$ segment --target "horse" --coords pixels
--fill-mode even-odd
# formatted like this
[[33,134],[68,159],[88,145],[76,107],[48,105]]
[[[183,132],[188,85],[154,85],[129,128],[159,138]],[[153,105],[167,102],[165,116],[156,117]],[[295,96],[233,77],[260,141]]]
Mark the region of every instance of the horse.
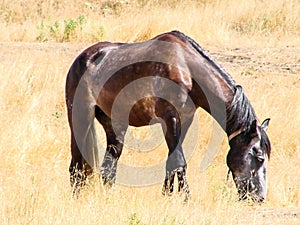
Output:
[[[71,184],[74,192],[80,190],[86,180],[95,170],[99,170],[104,184],[111,185],[115,184],[118,161],[121,155],[124,142],[124,137],[129,126],[140,127],[155,123],[160,123],[163,130],[168,150],[165,179],[163,183],[163,194],[172,194],[174,187],[174,177],[178,176],[178,191],[182,191],[189,199],[190,191],[186,176],[187,164],[182,147],[182,143],[191,124],[196,110],[200,107],[210,114],[222,128],[227,135],[230,148],[228,153],[226,162],[235,184],[238,192],[239,199],[249,198],[260,202],[265,200],[267,191],[266,172],[267,164],[271,151],[271,145],[266,132],[269,124],[269,118],[259,124],[256,114],[241,85],[237,84],[234,80],[219,64],[190,37],[179,31],[174,30],[157,36],[144,42],[124,43],[100,42],[87,48],[75,59],[68,72],[66,82],[65,93],[69,124],[71,133],[71,160],[69,168]],[[99,153],[95,125],[96,120],[103,126],[106,136],[106,149],[102,164],[100,165]]]

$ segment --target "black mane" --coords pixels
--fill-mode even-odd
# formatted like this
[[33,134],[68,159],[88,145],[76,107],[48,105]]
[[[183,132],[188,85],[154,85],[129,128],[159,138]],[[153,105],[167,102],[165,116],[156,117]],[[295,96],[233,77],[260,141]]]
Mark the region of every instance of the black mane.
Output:
[[244,132],[245,130],[249,130],[251,125],[254,120],[256,120],[256,115],[254,110],[244,92],[242,86],[238,85],[236,85],[236,91],[233,99],[231,103],[227,108],[226,134],[230,135],[241,128]]

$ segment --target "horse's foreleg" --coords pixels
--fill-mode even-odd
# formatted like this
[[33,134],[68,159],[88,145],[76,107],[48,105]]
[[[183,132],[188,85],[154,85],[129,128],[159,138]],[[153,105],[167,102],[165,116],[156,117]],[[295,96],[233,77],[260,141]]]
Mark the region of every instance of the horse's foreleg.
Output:
[[189,187],[187,182],[186,175],[186,169],[187,167],[185,158],[183,153],[182,144],[183,140],[185,137],[188,128],[192,122],[192,118],[187,121],[181,126],[180,121],[175,117],[173,117],[169,120],[165,120],[166,124],[166,134],[165,136],[169,151],[166,167],[166,176],[163,188],[163,194],[172,194],[174,187],[174,178],[177,173],[178,180],[178,192],[183,191],[185,194],[185,200],[187,200],[190,195]]
[[107,146],[102,165],[100,169],[101,174],[102,178],[104,184],[109,184],[110,186],[114,183],[116,179],[117,163],[122,152],[124,142],[124,138],[127,127],[126,125],[113,127],[112,124],[111,118],[110,118],[103,113],[99,108],[100,107],[96,107],[95,115],[97,119],[102,125],[105,131],[107,140]]
[[177,173],[179,184],[178,190],[184,190],[186,194],[187,199],[189,195],[189,190],[188,185],[186,179],[186,161],[183,153],[182,146],[182,140],[181,135],[182,133],[180,121],[175,116],[170,119],[165,120],[165,137],[169,150],[168,158],[166,165],[166,176],[163,187],[163,194],[172,194],[174,187],[174,178]]
[[186,167],[181,167],[177,169],[178,183],[178,192],[179,192],[183,191],[185,194],[185,199],[183,200],[187,201],[190,196],[190,192],[186,177],[186,168],[188,167],[184,166]]

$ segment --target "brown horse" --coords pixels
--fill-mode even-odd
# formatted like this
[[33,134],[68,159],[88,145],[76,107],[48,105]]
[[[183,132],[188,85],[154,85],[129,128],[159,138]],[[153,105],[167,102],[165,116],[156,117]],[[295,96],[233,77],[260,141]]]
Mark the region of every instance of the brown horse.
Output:
[[[169,152],[166,164],[166,175],[163,187],[163,193],[172,193],[175,174],[177,174],[179,191],[183,190],[188,198],[189,190],[186,177],[186,162],[182,148],[182,143],[193,119],[196,109],[200,107],[207,111],[217,121],[227,134],[230,146],[230,150],[227,156],[227,164],[233,176],[240,198],[244,199],[248,196],[258,201],[263,201],[266,196],[266,167],[271,149],[269,140],[266,134],[269,119],[258,125],[255,113],[241,86],[237,85],[230,75],[226,72],[191,38],[178,31],[172,31],[158,36],[148,41],[136,43],[118,43],[102,42],[89,47],[76,58],[69,71],[66,83],[66,100],[68,112],[68,118],[71,131],[71,153],[72,157],[69,169],[71,182],[76,192],[93,170],[100,170],[104,184],[113,184],[116,177],[117,163],[122,151],[126,131],[129,125],[138,127],[161,122]],[[106,131],[107,147],[103,162],[100,168],[94,122],[95,117]]]

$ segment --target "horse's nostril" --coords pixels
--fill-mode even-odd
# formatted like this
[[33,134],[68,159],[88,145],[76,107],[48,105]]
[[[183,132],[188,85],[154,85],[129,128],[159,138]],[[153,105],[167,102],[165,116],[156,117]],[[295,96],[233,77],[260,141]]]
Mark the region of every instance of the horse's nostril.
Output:
[[250,172],[251,178],[256,176],[256,174],[255,170],[251,170]]
[[261,196],[254,195],[250,195],[251,198],[253,202],[261,203],[264,202],[265,198]]
[[243,195],[242,193],[239,197],[239,201],[243,201],[247,199],[247,195],[245,192]]

